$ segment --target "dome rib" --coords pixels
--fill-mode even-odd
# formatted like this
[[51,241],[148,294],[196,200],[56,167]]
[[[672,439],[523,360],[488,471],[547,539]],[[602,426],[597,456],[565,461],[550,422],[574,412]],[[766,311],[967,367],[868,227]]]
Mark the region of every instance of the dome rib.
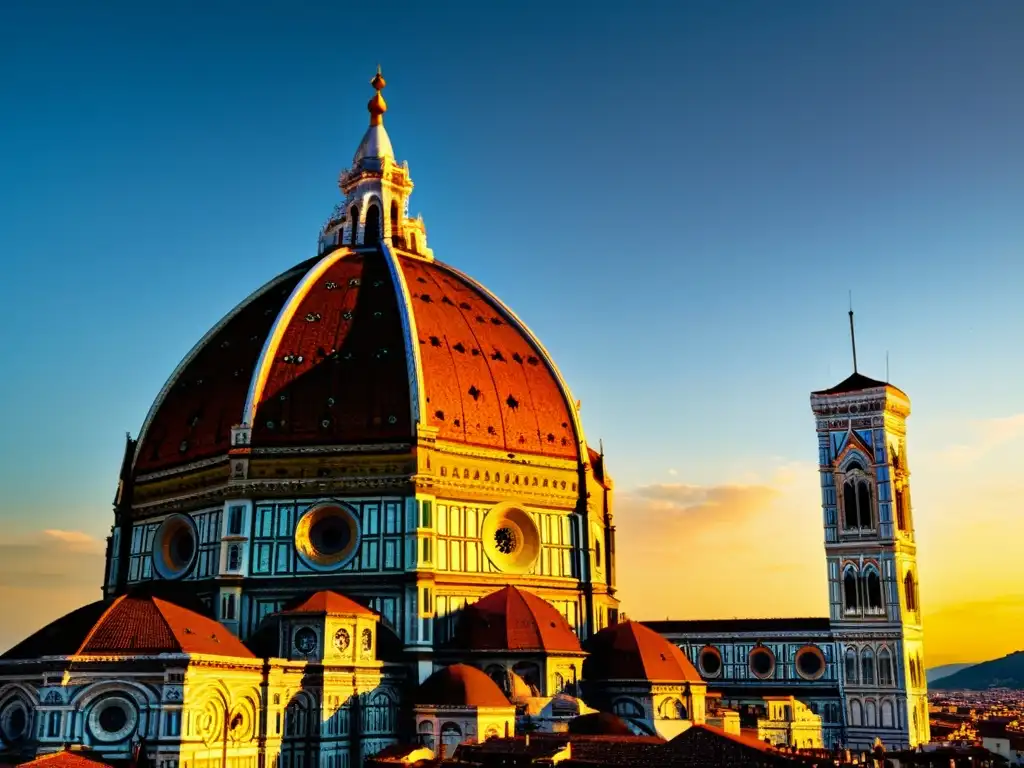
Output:
[[417,424],[426,424],[426,406],[425,383],[418,341],[418,335],[415,314],[412,309],[411,295],[398,259],[385,242],[381,242],[381,247],[399,300],[398,303],[403,332],[406,344],[406,360],[410,384],[415,382],[415,386],[410,386],[410,409],[414,431]]
[[352,251],[345,248],[339,248],[322,258],[310,269],[296,286],[278,313],[252,374],[247,397],[241,417],[241,423],[253,426],[257,409],[282,337],[289,326],[299,306],[314,284],[333,264]]
[[526,338],[538,351],[549,372],[555,380],[568,410],[575,437],[577,458],[581,462],[587,462],[587,451],[584,434],[580,417],[568,386],[547,350],[528,326],[503,302],[483,285],[464,273],[449,265],[433,262],[441,268],[447,271],[487,297]]

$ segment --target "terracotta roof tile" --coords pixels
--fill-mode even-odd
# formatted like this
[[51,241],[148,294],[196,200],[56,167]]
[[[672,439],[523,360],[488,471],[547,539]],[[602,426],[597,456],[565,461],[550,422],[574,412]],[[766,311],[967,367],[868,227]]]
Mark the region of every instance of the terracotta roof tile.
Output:
[[138,448],[135,472],[146,473],[226,453],[230,445],[230,429],[241,420],[253,370],[279,311],[309,266],[308,262],[275,279],[262,293],[248,300],[224,326],[205,343],[169,386],[167,393],[155,412]]
[[283,614],[352,614],[377,615],[371,610],[342,594],[329,590],[321,590],[303,600],[296,606],[282,610]]
[[510,585],[488,595],[464,609],[459,619],[453,643],[456,647],[477,651],[503,650],[561,652],[580,653],[581,649],[578,638],[562,615],[549,603],[535,594]]
[[494,681],[479,669],[465,664],[454,664],[434,672],[417,688],[416,701],[423,705],[482,707],[513,707]]
[[343,255],[312,283],[285,329],[276,348],[254,421],[252,445],[328,444],[409,439],[412,434],[409,383],[403,332],[396,291],[383,253],[378,251]]
[[584,679],[601,680],[634,680],[702,682],[702,678],[682,651],[653,630],[637,622],[627,621],[605,628],[588,639],[584,647],[590,654],[584,663]]
[[401,257],[401,264],[411,297],[428,400],[428,423],[438,428],[440,438],[518,452],[576,459],[578,450],[570,408],[554,374],[533,342],[508,318],[491,295],[476,288],[444,264]]
[[2,655],[4,659],[29,659],[47,656],[98,655],[148,655],[164,653],[205,654],[249,658],[255,658],[238,638],[216,621],[157,597],[123,595],[111,601],[100,601],[61,617]]
[[21,764],[21,768],[108,768],[110,764],[72,751],[64,750],[40,756],[30,761]]

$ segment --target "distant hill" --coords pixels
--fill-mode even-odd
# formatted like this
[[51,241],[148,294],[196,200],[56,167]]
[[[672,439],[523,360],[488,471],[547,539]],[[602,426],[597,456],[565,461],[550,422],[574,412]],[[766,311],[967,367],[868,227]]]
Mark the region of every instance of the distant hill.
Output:
[[1003,687],[1024,690],[1024,651],[1017,651],[1002,658],[976,664],[944,677],[931,684],[931,688],[939,690],[984,690],[990,688]]
[[975,665],[971,663],[957,663],[942,665],[926,670],[926,678],[929,685],[943,678]]

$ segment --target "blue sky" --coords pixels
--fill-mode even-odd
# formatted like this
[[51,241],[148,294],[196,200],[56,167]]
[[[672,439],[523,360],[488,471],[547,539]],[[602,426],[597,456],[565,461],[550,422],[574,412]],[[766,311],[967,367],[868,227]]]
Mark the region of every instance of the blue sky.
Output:
[[838,382],[851,370],[846,318],[848,292],[853,292],[862,372],[882,378],[888,350],[893,380],[914,398],[911,449],[958,443],[967,425],[1023,412],[1024,367],[1019,356],[1024,284],[1024,5],[1012,2],[848,3],[788,2],[580,3],[104,3],[6,2],[0,15],[0,246],[8,287],[0,311],[5,376],[0,377],[0,521],[14,530],[58,529],[105,535],[125,431],[137,433],[150,403],[175,365],[209,326],[260,283],[314,253],[318,229],[338,198],[336,180],[365,130],[369,78],[379,62],[388,81],[386,123],[399,158],[408,160],[416,187],[409,210],[423,213],[436,256],[468,272],[500,295],[541,337],[575,392],[591,442],[602,437],[620,489],[670,482],[707,486],[744,482],[779,465],[816,459],[808,392]]

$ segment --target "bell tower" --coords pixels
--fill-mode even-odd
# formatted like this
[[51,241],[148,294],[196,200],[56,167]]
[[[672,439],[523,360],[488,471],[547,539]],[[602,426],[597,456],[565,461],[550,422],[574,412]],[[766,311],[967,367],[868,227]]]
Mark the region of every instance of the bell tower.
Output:
[[911,410],[909,396],[889,383],[869,378],[857,371],[852,309],[849,320],[855,371],[838,385],[811,394],[811,405],[816,421],[831,625],[842,667],[841,674],[846,746],[869,750],[877,736],[889,748],[912,747],[929,740],[927,694],[923,662],[923,638],[906,441],[906,422]]

